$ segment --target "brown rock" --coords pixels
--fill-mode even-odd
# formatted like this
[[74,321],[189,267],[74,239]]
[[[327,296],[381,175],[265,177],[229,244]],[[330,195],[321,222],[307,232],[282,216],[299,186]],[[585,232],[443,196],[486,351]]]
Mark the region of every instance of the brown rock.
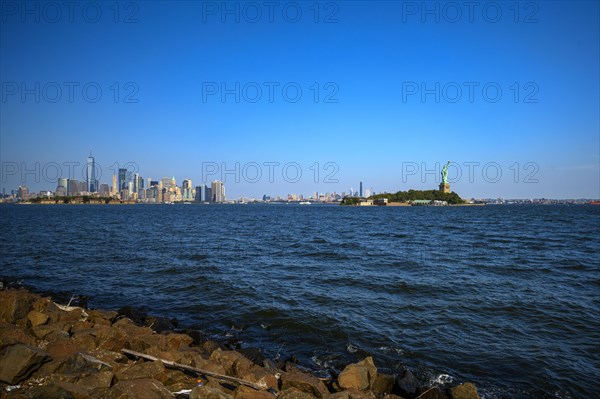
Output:
[[11,345],[18,343],[23,343],[29,345],[35,345],[36,338],[28,333],[23,329],[13,324],[7,323],[0,320],[0,349],[6,346]]
[[293,387],[282,391],[277,395],[277,399],[315,399],[315,396],[312,395],[306,392],[300,390],[296,388]]
[[370,388],[371,384],[375,382],[377,377],[377,369],[374,364],[372,357],[366,357],[363,361],[353,364],[347,366],[338,377],[338,384],[343,389],[347,389],[354,388],[360,390],[366,390]]
[[48,320],[49,316],[43,313],[39,312],[35,310],[33,310],[28,313],[27,317],[30,322],[32,326],[37,326],[45,324]]
[[128,399],[172,399],[173,396],[160,381],[146,378],[148,379],[138,379],[123,381],[119,382],[108,391],[105,397],[109,398]]
[[74,395],[63,387],[53,384],[41,386],[35,386],[27,391],[23,397],[30,399],[70,399],[75,399]]
[[375,395],[372,392],[359,390],[355,388],[351,388],[346,391],[343,391],[348,393],[349,397],[349,399],[375,399]]
[[165,368],[161,361],[157,361],[153,362],[147,361],[135,364],[129,367],[125,367],[120,370],[116,372],[116,377],[118,381],[123,381],[137,379],[145,379],[150,378],[160,380],[165,372]]
[[403,397],[398,395],[392,394],[388,394],[384,396],[383,399],[404,399]]
[[91,310],[87,312],[89,316],[88,321],[89,321],[95,324],[101,325],[105,325],[110,326],[114,320],[119,314],[115,311]]
[[239,377],[248,381],[267,386],[269,388],[278,389],[278,379],[275,374],[278,371],[254,365],[250,368],[249,372],[242,375]]
[[324,383],[316,377],[312,375],[304,373],[297,369],[291,369],[291,371],[283,373],[281,376],[281,389],[286,390],[291,388],[295,388],[311,395],[320,398],[326,397],[329,393]]
[[204,386],[194,387],[188,399],[233,399],[232,396],[216,388],[212,387]]
[[51,357],[55,360],[64,360],[76,353],[80,351],[80,347],[71,340],[67,338],[63,338],[61,339],[56,339],[50,342],[46,348],[46,350]]
[[77,352],[64,361],[56,371],[57,373],[64,374],[73,374],[78,375],[95,373],[101,371],[108,371],[112,370],[112,366],[105,362],[88,354],[80,352]]
[[370,389],[377,395],[383,395],[388,394],[392,391],[395,381],[395,377],[391,375],[381,373],[377,373],[375,380],[371,384]]
[[477,390],[474,384],[467,382],[455,387],[449,389],[451,399],[478,399],[480,398],[478,394]]
[[0,381],[13,385],[17,384],[30,376],[34,372],[42,366],[42,364],[50,360],[49,355],[40,349],[29,345],[20,344],[16,344],[5,347],[0,353],[0,359],[3,359],[0,363]]
[[114,373],[111,371],[105,370],[107,371],[100,371],[92,374],[86,377],[81,378],[77,383],[87,387],[94,388],[110,388],[114,379]]
[[249,387],[240,385],[235,391],[234,395],[234,399],[274,399],[274,395],[269,392],[265,391],[259,391]]
[[11,290],[0,291],[0,320],[13,324],[17,324],[21,326],[26,325],[21,321],[26,320],[27,315],[31,309],[33,302],[37,300],[39,297],[26,291],[21,289]]
[[254,364],[248,359],[240,353],[236,351],[224,351],[220,349],[216,349],[211,355],[209,360],[210,360],[219,364],[225,369],[227,375],[239,377],[245,374],[249,373],[250,369]]

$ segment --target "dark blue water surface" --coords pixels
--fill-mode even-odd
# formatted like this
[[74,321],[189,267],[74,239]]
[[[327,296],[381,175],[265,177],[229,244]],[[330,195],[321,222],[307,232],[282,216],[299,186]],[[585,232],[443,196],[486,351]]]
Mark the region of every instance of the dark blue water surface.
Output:
[[91,295],[90,307],[115,308],[125,305],[147,305],[153,314],[177,317],[182,325],[195,325],[212,335],[234,334],[247,346],[260,346],[268,357],[296,355],[305,365],[318,370],[342,365],[368,353],[374,356],[379,367],[393,373],[401,363],[411,368],[425,381],[476,382],[485,398],[595,397],[600,376],[600,206],[361,207],[274,205],[137,205],[133,206],[85,205],[28,206],[0,205],[0,273],[21,279],[37,288]]

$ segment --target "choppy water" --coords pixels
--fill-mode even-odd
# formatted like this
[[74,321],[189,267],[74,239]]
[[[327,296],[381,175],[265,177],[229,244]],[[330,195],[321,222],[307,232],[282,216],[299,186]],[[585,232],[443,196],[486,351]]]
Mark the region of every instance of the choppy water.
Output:
[[91,295],[90,307],[118,308],[123,305],[147,305],[154,314],[177,317],[181,324],[196,325],[212,335],[236,334],[246,346],[260,346],[269,357],[296,355],[306,365],[317,369],[353,361],[369,352],[379,366],[391,372],[402,363],[411,367],[424,380],[475,381],[486,398],[595,397],[600,374],[600,206],[525,206],[370,208],[326,206],[261,205],[231,206],[30,206],[0,205],[0,273],[21,279],[37,288]]

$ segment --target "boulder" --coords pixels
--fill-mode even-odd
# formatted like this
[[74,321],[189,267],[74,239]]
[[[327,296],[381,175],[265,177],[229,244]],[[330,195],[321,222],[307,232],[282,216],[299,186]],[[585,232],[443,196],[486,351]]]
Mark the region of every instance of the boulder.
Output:
[[253,363],[239,352],[235,351],[224,351],[220,349],[216,349],[211,355],[209,359],[210,360],[219,364],[225,369],[227,375],[234,376],[240,378],[245,374],[249,373],[250,369],[253,365]]
[[277,399],[315,399],[315,396],[312,395],[306,392],[300,390],[296,388],[293,387],[282,391],[277,395]]
[[189,399],[233,399],[232,396],[218,389],[213,387],[203,386],[192,388],[192,392],[190,394]]
[[292,369],[290,366],[290,370],[281,375],[281,389],[286,390],[291,388],[295,388],[300,391],[319,398],[325,397],[330,394],[324,383],[315,376],[305,373],[297,369]]
[[95,373],[101,371],[111,371],[113,367],[97,358],[85,353],[77,352],[68,358],[57,368],[56,372],[62,374],[74,374],[78,375]]
[[30,389],[26,391],[23,397],[29,399],[75,399],[74,395],[63,387],[53,384],[41,386],[35,386]]
[[11,345],[18,343],[23,343],[29,345],[35,346],[36,338],[28,333],[23,329],[13,324],[4,322],[5,321],[0,320],[0,350],[6,346]]
[[419,399],[448,399],[447,395],[441,390],[439,388],[435,387],[425,389],[421,389],[421,394],[420,392]]
[[374,364],[372,357],[366,357],[363,361],[346,366],[338,378],[338,385],[343,389],[348,389],[352,388],[360,390],[368,390],[377,378],[377,369]]
[[89,316],[88,320],[96,325],[105,325],[110,326],[115,319],[119,314],[115,311],[92,310],[88,311]]
[[154,332],[160,333],[166,331],[173,331],[177,328],[178,323],[177,319],[169,319],[165,317],[151,316],[147,316],[143,322],[143,326],[151,328]]
[[401,396],[409,398],[415,397],[421,387],[421,385],[412,372],[408,369],[404,369],[396,378],[395,383],[395,389]]
[[110,398],[127,399],[173,399],[173,395],[171,393],[160,381],[147,378],[145,379],[138,379],[122,381],[113,386],[104,397]]
[[44,351],[36,347],[23,344],[15,344],[5,347],[0,353],[0,381],[11,385],[15,385],[24,380],[41,367],[43,363],[51,360],[50,356]]
[[27,315],[27,317],[30,322],[32,326],[37,326],[45,324],[48,320],[49,316],[43,313],[39,312],[35,310],[31,310]]
[[274,399],[274,395],[269,392],[265,391],[259,391],[252,388],[246,386],[240,385],[235,391],[234,395],[234,399]]
[[161,361],[156,361],[152,362],[150,361],[145,361],[133,365],[128,367],[123,368],[116,373],[116,377],[118,381],[124,381],[128,380],[139,379],[152,378],[157,380],[161,380],[165,372],[165,368]]
[[17,324],[24,326],[23,320],[26,320],[27,315],[31,309],[33,302],[39,298],[35,295],[21,289],[13,290],[0,291],[0,319],[6,323]]
[[452,388],[451,387],[449,391],[451,399],[478,399],[480,398],[478,394],[477,390],[474,384],[467,382]]
[[391,375],[381,373],[377,373],[375,380],[371,384],[370,389],[377,395],[383,396],[392,392],[394,385],[395,377]]

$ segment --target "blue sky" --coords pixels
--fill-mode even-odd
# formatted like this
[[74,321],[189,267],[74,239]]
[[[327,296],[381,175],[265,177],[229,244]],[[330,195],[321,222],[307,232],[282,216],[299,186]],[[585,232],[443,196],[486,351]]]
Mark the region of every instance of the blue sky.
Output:
[[461,2],[279,2],[271,9],[268,2],[119,2],[118,14],[113,2],[80,2],[71,10],[62,3],[22,2],[2,1],[0,36],[0,161],[3,167],[0,186],[8,192],[23,183],[34,190],[55,189],[55,175],[68,176],[68,162],[79,162],[75,178],[80,178],[86,155],[92,149],[102,173],[101,182],[110,183],[111,169],[131,162],[143,177],[175,176],[178,182],[189,177],[196,184],[224,177],[229,197],[357,190],[360,181],[377,192],[437,188],[440,165],[451,159],[451,188],[464,197],[551,198],[600,198],[599,2],[481,2],[471,10]]

